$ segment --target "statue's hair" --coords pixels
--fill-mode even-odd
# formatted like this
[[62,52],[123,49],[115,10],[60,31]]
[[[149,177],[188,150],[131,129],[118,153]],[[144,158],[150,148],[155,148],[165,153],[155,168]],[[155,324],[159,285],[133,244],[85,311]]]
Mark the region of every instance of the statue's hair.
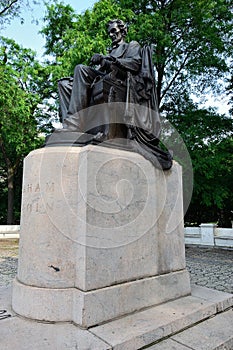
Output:
[[107,29],[111,24],[116,23],[117,23],[118,26],[122,34],[123,37],[124,35],[124,38],[127,34],[127,27],[125,23],[120,19],[112,19],[114,20],[110,20],[107,24]]

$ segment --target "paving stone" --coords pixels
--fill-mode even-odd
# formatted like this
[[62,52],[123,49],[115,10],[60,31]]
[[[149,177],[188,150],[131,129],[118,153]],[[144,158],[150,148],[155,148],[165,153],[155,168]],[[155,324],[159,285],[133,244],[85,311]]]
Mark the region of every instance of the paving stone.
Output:
[[[204,319],[210,317],[216,313],[216,304],[198,297],[188,296],[146,310],[102,325],[91,328],[90,331],[100,338],[105,340],[109,344],[111,344],[114,350],[134,350],[150,344],[177,332]],[[215,291],[216,295],[221,292]]]
[[[186,247],[186,262],[191,278],[191,282],[199,285],[233,294],[233,250],[218,249],[212,248],[207,248],[192,246]],[[15,248],[15,242],[12,243],[14,248],[12,250],[9,244],[9,250],[1,249],[3,245],[0,240],[0,287],[7,285],[11,283],[16,274],[18,261],[17,256],[17,251]]]
[[218,290],[224,291],[229,293],[233,293],[233,250],[229,250],[212,248],[207,248],[192,246],[193,247],[188,246],[190,247],[186,247],[186,262],[188,270],[191,276],[191,282],[199,285],[204,286]]
[[194,285],[192,285],[192,296],[216,303],[217,312],[221,312],[227,309],[233,305],[233,294],[231,294],[223,292],[217,292],[213,289],[210,289],[205,287]]
[[60,323],[54,324],[50,324],[35,322],[19,318],[20,317],[13,317],[5,320],[1,320],[0,335],[0,344],[2,350],[10,350],[14,349],[21,350],[85,350],[104,350],[111,349],[111,347],[87,331],[79,328],[71,324]]
[[154,345],[148,348],[148,350],[190,350],[190,347],[185,346],[173,340],[168,339],[168,340],[163,341],[160,343]]
[[[0,311],[4,309],[8,311],[8,314],[14,314],[11,307],[11,302],[12,288],[7,286],[8,287],[4,286],[6,287],[0,287]],[[1,346],[0,348],[1,350]]]
[[[220,303],[223,311],[225,307],[233,305],[232,296],[215,290],[211,291],[203,287],[194,286],[194,292],[195,296],[184,297],[119,319],[100,326],[93,327],[88,330],[83,330],[78,327],[68,323],[62,323],[50,324],[42,322],[38,322],[20,318],[11,312],[10,306],[11,294],[10,288],[0,288],[0,303],[12,317],[0,321],[0,350],[10,350],[14,349],[21,350],[106,350],[132,350],[141,349],[141,347],[150,345],[164,337],[171,336],[176,333],[205,319],[207,320],[198,324],[204,327],[196,332],[198,338],[201,331],[205,336],[205,323],[207,321],[208,337],[211,337],[211,332],[213,332],[216,342],[216,347],[211,348],[213,341],[209,342],[207,347],[197,347],[200,345],[193,342],[196,347],[190,346],[186,339],[175,339],[176,336],[182,337],[183,332],[185,337],[188,329],[168,340],[155,344],[148,348],[154,350],[232,350],[232,335],[229,337],[229,329],[232,334],[232,313],[229,317],[229,311],[219,314],[213,318],[208,318],[215,315],[218,309]],[[193,333],[188,337],[188,341],[193,337]],[[216,319],[223,314],[224,318]],[[213,320],[215,320],[213,328]]]
[[[8,256],[4,257],[0,257],[0,287],[2,287],[10,284],[15,276],[16,276],[17,271],[17,267],[18,261],[17,257],[11,257]],[[0,243],[1,245],[1,241]]]
[[172,339],[178,342],[183,345],[188,346],[194,350],[233,350],[233,311],[232,309],[216,315],[216,316],[205,321],[172,337]]
[[[2,287],[0,290],[0,349],[3,350],[80,350],[108,350],[112,349],[109,345],[89,332],[69,323],[58,323],[54,324],[42,322],[38,322],[19,317],[11,310],[11,287]],[[6,313],[2,313],[5,309]],[[11,316],[5,318],[3,316]]]

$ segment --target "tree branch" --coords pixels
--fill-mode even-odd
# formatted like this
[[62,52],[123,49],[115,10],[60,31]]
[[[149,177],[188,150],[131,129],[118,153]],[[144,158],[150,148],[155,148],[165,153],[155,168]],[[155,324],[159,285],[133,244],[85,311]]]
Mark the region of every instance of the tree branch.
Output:
[[191,50],[190,51],[186,56],[184,60],[181,64],[179,68],[174,75],[161,95],[161,101],[165,95],[172,85],[181,71],[185,66],[188,59],[190,55],[195,49]]
[[[2,151],[3,157],[4,160],[6,164],[8,169],[11,168],[12,168],[12,169],[14,173],[16,172],[19,165],[21,161],[21,157],[18,157],[15,162],[16,163],[12,164],[11,160],[8,158],[6,149],[4,143],[4,142],[1,136],[0,137],[0,150]],[[1,124],[0,127],[1,129]]]
[[7,11],[16,3],[19,1],[17,0],[13,0],[11,3],[2,10],[0,12],[0,16],[1,16]]
[[13,164],[13,168],[14,174],[16,172],[21,161],[22,160],[21,157],[18,157],[16,160],[14,166]]
[[11,167],[12,164],[11,163],[10,159],[8,158],[6,150],[4,144],[2,137],[0,135],[0,148],[2,152],[4,160],[7,166],[7,168]]

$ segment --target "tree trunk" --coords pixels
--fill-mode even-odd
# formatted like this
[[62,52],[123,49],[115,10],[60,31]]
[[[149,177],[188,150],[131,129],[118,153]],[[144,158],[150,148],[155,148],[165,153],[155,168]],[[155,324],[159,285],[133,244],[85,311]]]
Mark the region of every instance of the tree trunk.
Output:
[[7,171],[8,177],[8,203],[7,220],[7,224],[10,225],[14,224],[14,168],[12,167],[8,167],[8,173]]

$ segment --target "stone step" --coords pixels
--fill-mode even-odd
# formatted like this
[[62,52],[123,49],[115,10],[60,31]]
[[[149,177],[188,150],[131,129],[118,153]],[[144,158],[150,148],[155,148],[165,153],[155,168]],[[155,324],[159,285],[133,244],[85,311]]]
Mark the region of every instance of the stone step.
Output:
[[[110,344],[114,350],[133,350],[146,348],[151,344],[158,342],[166,338],[171,337],[175,334],[183,330],[218,314],[233,306],[233,295],[206,288],[205,287],[193,286],[192,291],[192,295],[162,304],[145,310],[96,327],[90,328],[90,332]],[[171,350],[167,346],[166,350]],[[159,349],[158,345],[156,349]]]
[[65,322],[51,323],[39,322],[17,316],[11,309],[11,292],[8,287],[0,289],[0,308],[12,317],[0,319],[0,350],[16,350],[23,350],[73,350],[77,349],[82,350],[140,350],[144,349],[159,350],[233,350],[233,313],[232,309],[233,303],[233,295],[202,287],[193,286],[191,295],[150,308],[85,330],[71,323]]
[[175,335],[168,339],[160,342],[148,348],[150,350],[215,350],[233,350],[233,310],[231,309],[226,311],[196,325]]

